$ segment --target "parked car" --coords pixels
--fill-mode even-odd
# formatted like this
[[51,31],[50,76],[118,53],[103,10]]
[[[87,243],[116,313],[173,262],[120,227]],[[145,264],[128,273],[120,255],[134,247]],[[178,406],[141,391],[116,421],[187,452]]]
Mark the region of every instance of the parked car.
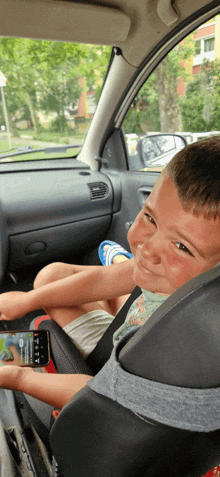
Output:
[[[162,169],[177,150],[185,146],[183,120],[188,131],[189,115],[192,123],[201,118],[200,131],[217,129],[216,92],[209,76],[203,100],[202,92],[193,104],[190,95],[199,89],[199,76],[195,85],[195,76],[198,72],[198,59],[194,62],[194,47],[189,46],[199,39],[214,38],[216,46],[213,51],[218,59],[220,6],[218,0],[203,0],[178,2],[141,0],[59,1],[47,0],[0,0],[1,26],[2,40],[0,44],[1,60],[0,88],[2,96],[0,146],[0,222],[0,279],[1,293],[10,290],[29,291],[32,287],[35,276],[42,267],[54,261],[82,264],[99,264],[97,249],[103,239],[115,240],[128,250],[127,231],[149,195]],[[45,450],[37,435],[33,416],[31,437],[25,436],[25,445],[30,448],[30,472],[35,476],[56,475],[52,467],[52,452],[50,446]],[[1,393],[2,419],[8,430],[17,416],[17,408],[13,406],[13,394]],[[1,323],[2,330],[24,329],[28,327],[32,319],[45,311],[39,310],[13,322]],[[45,464],[43,470],[31,456],[37,453],[32,441],[39,444]],[[127,135],[138,133],[139,140],[136,151],[129,152]],[[136,430],[136,416],[125,415],[130,429]],[[94,444],[99,451],[100,472],[104,444],[99,439]],[[131,469],[121,471],[120,477],[142,475]],[[110,476],[119,477],[115,470],[111,471],[111,456],[105,462]],[[165,475],[162,468],[151,468],[149,475]],[[102,408],[102,426],[108,436],[108,426],[103,424],[108,406]],[[119,436],[125,426],[117,429],[118,444],[114,449],[115,454],[122,444]],[[92,466],[84,470],[82,465],[81,476],[92,475]],[[167,439],[163,428],[160,437],[165,447]],[[172,133],[182,128],[183,136]],[[64,437],[60,434],[58,443],[61,447]],[[16,445],[17,436],[14,432],[11,438]],[[155,462],[158,450],[152,447]],[[96,424],[92,414],[90,429]],[[96,398],[97,410],[101,409],[100,401]],[[105,74],[101,71],[102,63],[106,65]],[[86,398],[83,411],[88,409]],[[207,54],[203,46],[203,59]],[[216,465],[216,453],[212,462]],[[31,402],[34,412],[36,403]],[[104,79],[100,87],[101,74]],[[66,472],[70,472],[67,461]],[[127,457],[122,462],[127,465]],[[9,411],[8,402],[13,410]]]

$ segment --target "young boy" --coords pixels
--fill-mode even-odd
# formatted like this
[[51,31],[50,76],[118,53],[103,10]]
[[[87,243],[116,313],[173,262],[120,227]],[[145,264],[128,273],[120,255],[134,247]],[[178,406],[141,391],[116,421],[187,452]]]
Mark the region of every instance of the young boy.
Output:
[[[169,295],[195,276],[217,265],[220,261],[220,137],[216,136],[187,146],[176,155],[162,172],[151,193],[128,233],[128,240],[134,258],[113,266],[103,267],[80,267],[68,265],[59,265],[59,280],[47,279],[50,283],[37,288],[37,279],[33,291],[26,293],[8,293],[0,296],[0,319],[12,320],[21,316],[31,310],[44,308],[61,326],[65,327],[83,317],[85,322],[89,313],[100,309],[107,310],[108,301],[130,293],[136,284],[142,288],[143,298],[132,305],[132,309],[125,323],[115,335],[115,342],[132,326],[142,325],[149,316],[149,303],[151,304],[150,313]],[[77,392],[92,378],[86,375],[57,375],[39,374],[28,368],[20,368],[16,366],[6,366],[0,369],[0,387],[20,390],[60,408]]]

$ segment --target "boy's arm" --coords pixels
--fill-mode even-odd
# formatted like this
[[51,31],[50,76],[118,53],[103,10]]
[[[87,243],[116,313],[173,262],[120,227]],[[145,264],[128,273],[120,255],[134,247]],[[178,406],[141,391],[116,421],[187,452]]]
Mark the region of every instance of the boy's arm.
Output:
[[60,280],[28,292],[28,297],[29,305],[32,309],[58,307],[69,307],[86,303],[94,302],[111,299],[131,293],[135,286],[133,278],[134,261],[131,259],[124,262],[110,266],[105,267],[101,266],[90,267],[86,270],[77,274]]
[[87,382],[92,377],[87,375],[73,374],[56,374],[40,373],[36,372],[30,368],[24,368],[17,366],[4,366],[0,368],[0,387],[6,389],[18,390],[19,391],[24,392],[36,398],[60,409],[81,389],[85,386]]
[[81,304],[111,299],[131,293],[135,286],[133,278],[133,258],[121,263],[105,267],[101,266],[89,266],[83,269],[83,271],[62,279],[58,280],[29,292],[11,292],[0,295],[0,320],[12,320],[20,317],[29,312],[34,310],[61,307],[70,307]]

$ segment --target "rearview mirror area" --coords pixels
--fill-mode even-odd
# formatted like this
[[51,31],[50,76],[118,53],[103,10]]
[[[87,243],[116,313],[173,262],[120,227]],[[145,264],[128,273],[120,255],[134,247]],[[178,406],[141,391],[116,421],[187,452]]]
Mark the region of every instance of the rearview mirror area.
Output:
[[137,165],[139,170],[146,171],[150,169],[161,171],[169,162],[175,154],[183,148],[184,148],[187,143],[185,137],[177,134],[173,134],[169,133],[165,134],[161,133],[155,134],[149,134],[145,135],[137,140],[136,147],[133,154],[130,156],[131,164],[135,165],[135,169],[137,170]]

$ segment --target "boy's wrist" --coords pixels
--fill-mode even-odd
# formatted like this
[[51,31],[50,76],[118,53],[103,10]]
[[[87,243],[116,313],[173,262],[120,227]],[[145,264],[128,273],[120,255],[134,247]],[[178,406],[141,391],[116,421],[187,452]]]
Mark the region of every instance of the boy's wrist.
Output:
[[42,308],[42,307],[40,303],[38,303],[38,290],[37,290],[34,289],[26,293],[25,302],[25,306],[27,310],[27,312],[36,310]]
[[23,379],[23,375],[25,374],[25,369],[21,367],[13,365],[6,365],[0,368],[0,387],[2,388],[16,390],[20,390],[21,383]]
[[17,391],[26,392],[28,384],[28,376],[35,371],[32,368],[28,367],[20,367],[18,366],[15,368],[19,368],[15,371],[14,380],[14,385],[13,389],[16,389]]

